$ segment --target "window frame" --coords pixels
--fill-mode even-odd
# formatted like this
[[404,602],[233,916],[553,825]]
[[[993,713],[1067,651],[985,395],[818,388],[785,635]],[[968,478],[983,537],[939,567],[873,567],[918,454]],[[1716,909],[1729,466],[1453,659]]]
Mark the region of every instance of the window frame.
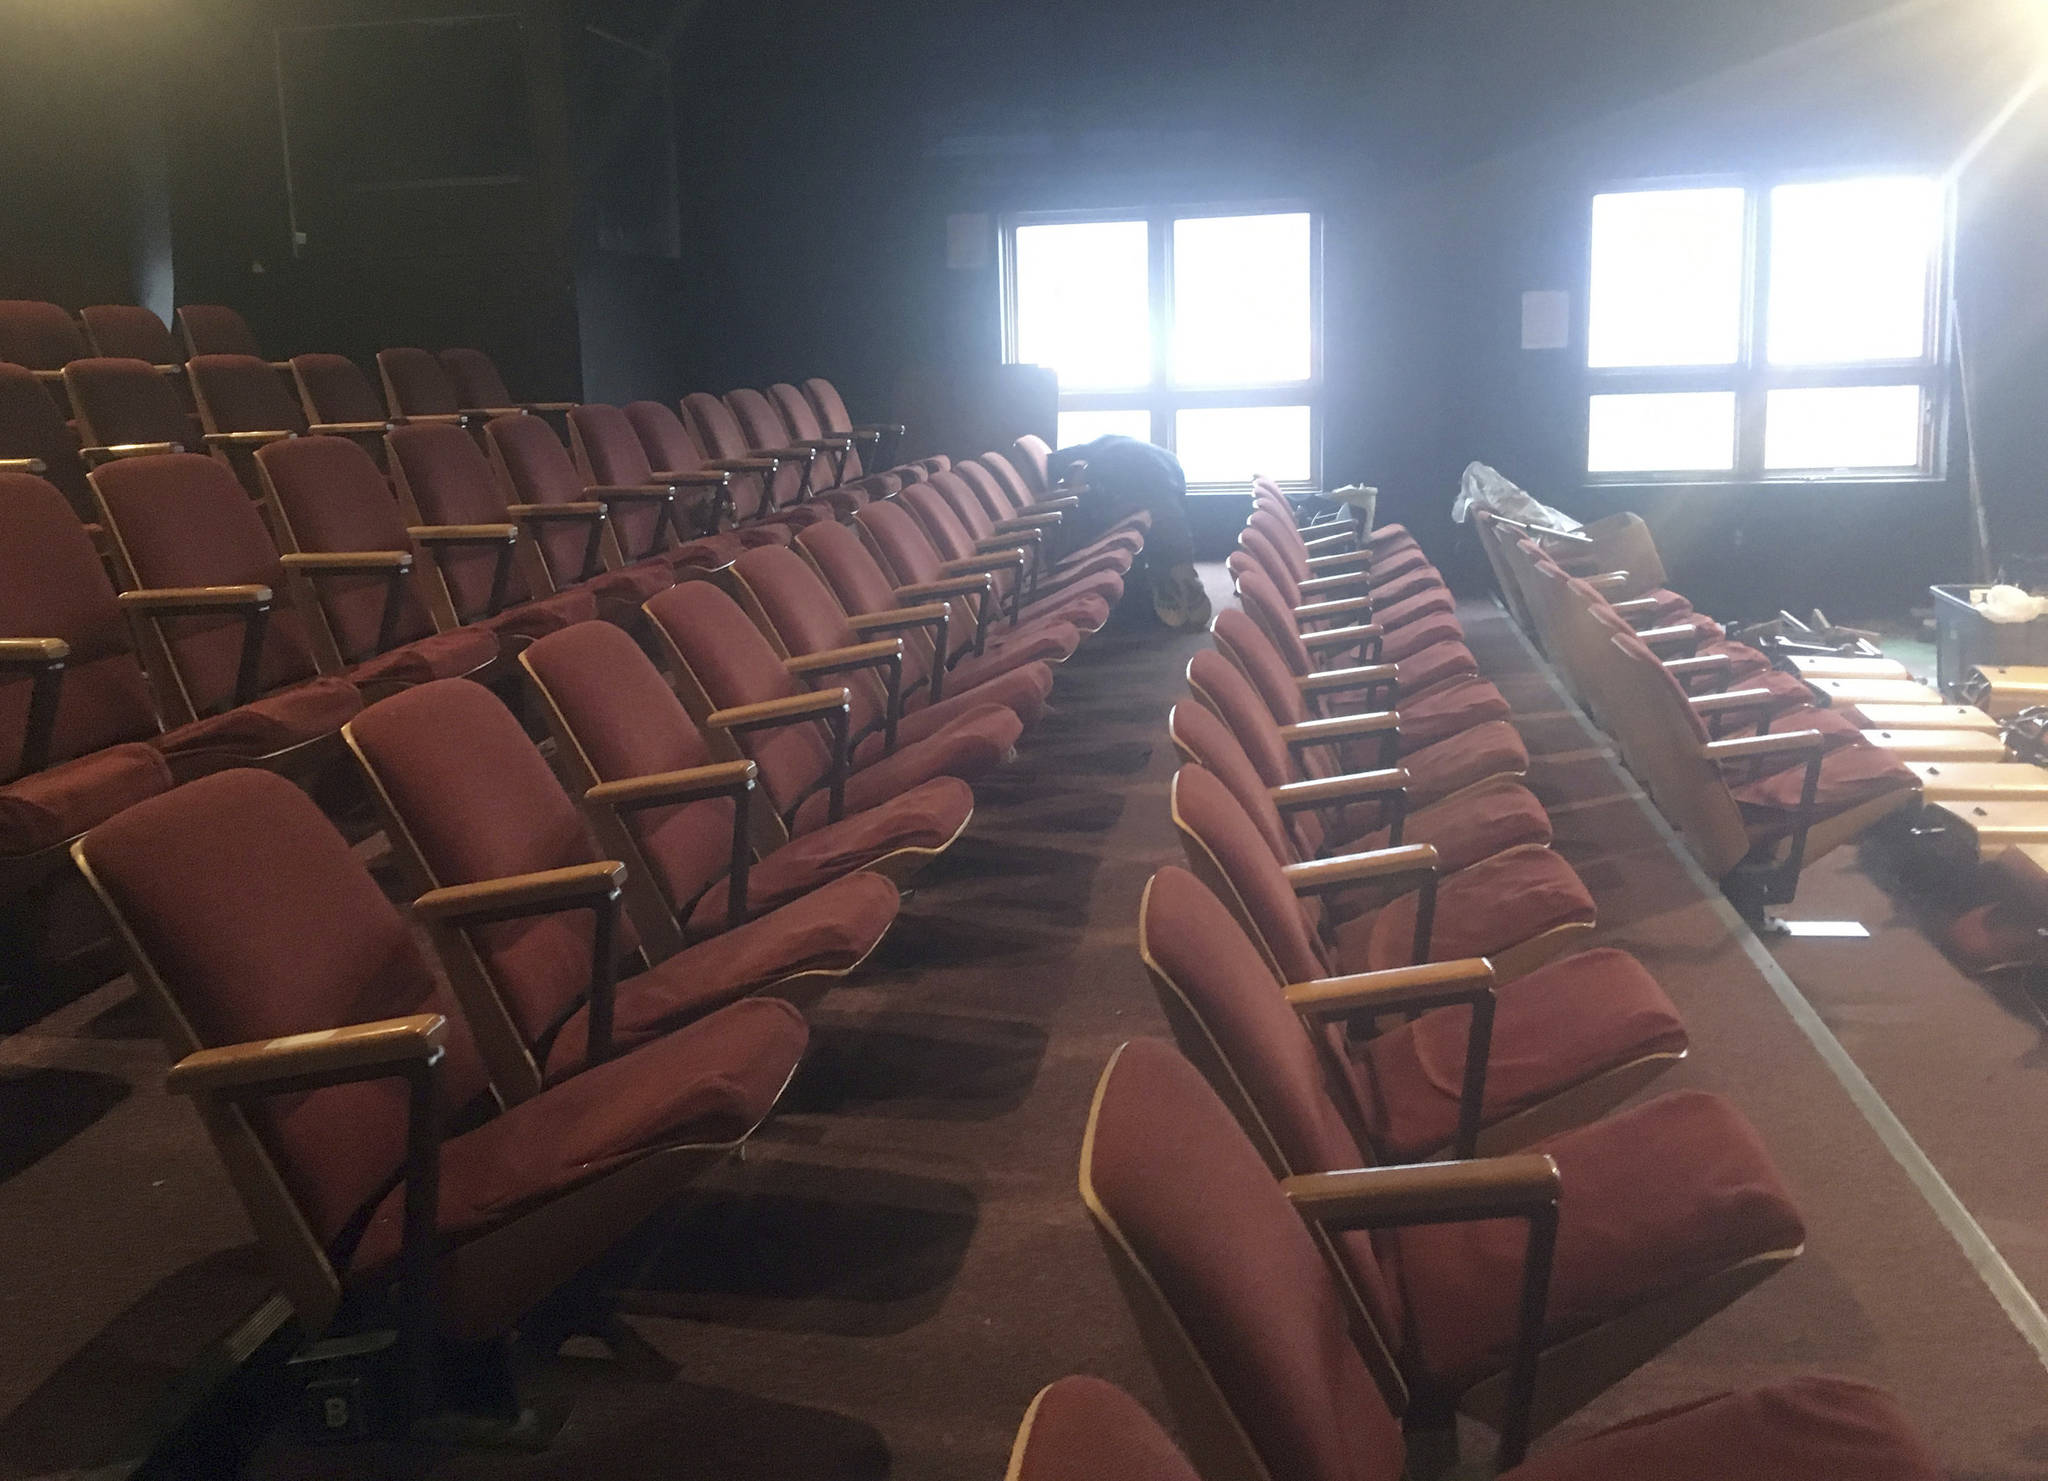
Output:
[[[1145,221],[1147,228],[1151,375],[1145,386],[1116,391],[1059,390],[1059,411],[1140,410],[1149,415],[1152,442],[1173,451],[1178,411],[1307,405],[1309,413],[1309,477],[1304,480],[1280,480],[1282,488],[1307,492],[1322,488],[1324,352],[1323,217],[1313,205],[1295,198],[1139,207],[1017,211],[999,216],[999,274],[1003,362],[1018,363],[1016,232],[1023,226]],[[1176,385],[1171,378],[1173,315],[1173,223],[1182,219],[1302,214],[1309,218],[1309,376],[1304,380],[1193,387]],[[1243,493],[1244,484],[1233,481],[1200,483],[1190,480],[1190,494]]]
[[[1951,333],[1949,306],[1955,251],[1957,195],[1944,170],[1914,163],[1628,179],[1597,184],[1585,197],[1582,290],[1575,320],[1584,388],[1578,402],[1579,460],[1585,487],[1932,484],[1947,480]],[[1917,359],[1773,366],[1768,357],[1771,196],[1776,186],[1902,177],[1931,179],[1943,184],[1940,236],[1925,292],[1926,345]],[[1593,283],[1592,208],[1595,197],[1611,194],[1731,187],[1744,191],[1742,324],[1736,360],[1731,364],[1704,366],[1592,367],[1589,363]],[[1765,466],[1766,405],[1772,390],[1909,385],[1923,392],[1918,464],[1908,467],[1771,470]],[[1734,465],[1728,470],[1595,472],[1589,468],[1591,400],[1597,395],[1720,390],[1735,393]]]

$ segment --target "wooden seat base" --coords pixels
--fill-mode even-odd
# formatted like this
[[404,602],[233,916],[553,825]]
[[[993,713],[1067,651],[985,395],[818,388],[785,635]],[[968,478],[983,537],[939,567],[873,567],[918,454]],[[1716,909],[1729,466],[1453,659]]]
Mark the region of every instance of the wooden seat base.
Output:
[[1892,659],[1822,656],[1786,655],[1784,660],[1795,674],[1804,679],[1911,680],[1914,676],[1904,664]]
[[1865,679],[1809,678],[1804,680],[1824,706],[1835,707],[1880,704],[1925,705],[1939,706],[1948,703],[1935,688],[1907,679]]
[[1964,730],[1999,734],[1999,722],[1984,711],[1968,705],[1929,705],[1917,704],[1860,704],[1854,706],[1855,714],[1850,717],[1866,729],[1885,730],[1914,729]]
[[2004,743],[1998,734],[1972,730],[1922,729],[1866,729],[1861,732],[1866,741],[1889,751],[1899,760],[1907,762],[1933,762],[1944,761],[1995,764],[2003,760],[2006,754]]
[[2009,801],[2048,802],[2048,769],[2021,762],[1927,761],[1907,761],[1907,766],[1921,781],[1923,795],[1930,804],[1957,801]]

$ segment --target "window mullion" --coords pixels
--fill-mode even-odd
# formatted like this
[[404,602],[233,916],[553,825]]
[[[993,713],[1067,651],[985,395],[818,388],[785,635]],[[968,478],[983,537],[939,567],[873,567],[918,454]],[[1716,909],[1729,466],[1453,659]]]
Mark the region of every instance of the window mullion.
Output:
[[1735,475],[1752,479],[1762,476],[1765,458],[1766,386],[1767,379],[1770,251],[1769,190],[1766,182],[1752,180],[1747,190],[1747,241],[1745,279],[1745,318],[1741,364],[1737,367],[1736,448]]
[[1174,418],[1169,394],[1169,364],[1172,327],[1171,242],[1171,216],[1154,211],[1149,218],[1149,268],[1148,279],[1152,333],[1152,380],[1149,388],[1152,411],[1152,441],[1171,450],[1174,446]]

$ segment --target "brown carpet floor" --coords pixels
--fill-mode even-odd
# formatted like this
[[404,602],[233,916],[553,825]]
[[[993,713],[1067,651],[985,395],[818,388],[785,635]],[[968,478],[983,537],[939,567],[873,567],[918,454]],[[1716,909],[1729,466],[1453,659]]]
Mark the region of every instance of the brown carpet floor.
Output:
[[[748,1157],[622,1250],[610,1274],[633,1288],[635,1347],[609,1354],[582,1346],[529,1366],[527,1392],[569,1419],[549,1452],[535,1456],[402,1446],[306,1447],[274,1434],[252,1460],[256,1475],[954,1481],[999,1477],[1018,1417],[1039,1385],[1073,1371],[1120,1381],[1157,1410],[1160,1396],[1074,1191],[1075,1162],[1086,1105],[1103,1062],[1122,1039],[1165,1032],[1134,952],[1136,902],[1151,869],[1178,856],[1165,805],[1174,760],[1163,722],[1196,641],[1144,629],[1107,632],[1060,675],[1056,713],[1027,738],[1019,762],[982,787],[971,834],[923,879],[871,970],[816,1002],[813,1060]],[[1492,606],[1465,606],[1472,646],[1516,704],[1559,841],[1601,902],[1604,939],[1639,953],[1685,1011],[1696,1049],[1665,1082],[1728,1093],[1756,1121],[1800,1198],[1812,1233],[1807,1255],[1571,1421],[1565,1433],[1732,1385],[1812,1369],[1864,1376],[1894,1388],[1959,1478],[1986,1481],[2048,1472],[2048,1376],[1635,802],[1598,741],[1581,726]],[[240,1215],[189,1112],[155,1089],[162,1058],[117,984],[0,1043],[0,1134],[0,1243],[8,1252],[0,1315],[0,1478],[107,1466],[175,1394],[174,1377],[260,1299]],[[1927,1091],[1925,1115],[1990,1173],[2026,1116],[1944,1106],[1944,1086],[1901,1053],[1896,1078]],[[1885,939],[1856,974],[1872,1019],[1900,1011],[1882,983],[1915,970]],[[2030,1144],[2010,1152],[2008,1211],[2022,1225]],[[1952,1101],[1977,1092],[1941,1062]],[[1961,1034],[1941,1051],[1960,1062],[1972,1041]]]

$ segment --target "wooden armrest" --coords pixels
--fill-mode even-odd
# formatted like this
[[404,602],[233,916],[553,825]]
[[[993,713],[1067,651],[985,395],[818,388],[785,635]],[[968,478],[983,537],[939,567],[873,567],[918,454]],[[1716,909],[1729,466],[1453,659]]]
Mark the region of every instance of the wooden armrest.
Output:
[[273,591],[267,586],[252,584],[204,587],[144,589],[120,593],[117,599],[124,609],[151,615],[206,615],[247,612],[268,607],[273,600]]
[[1296,682],[1301,692],[1307,696],[1377,685],[1392,685],[1397,678],[1397,667],[1390,662],[1337,669],[1299,677]]
[[282,555],[281,562],[286,569],[313,572],[356,573],[403,572],[412,569],[413,557],[409,551],[367,551],[363,552],[295,552]]
[[1491,995],[1496,981],[1493,965],[1487,958],[1479,957],[1429,963],[1290,984],[1284,990],[1289,1005],[1304,1016],[1319,1019],[1348,1017],[1352,1015],[1418,1011],[1448,1005],[1473,1003]]
[[791,450],[797,452],[843,451],[851,446],[853,440],[847,436],[835,436],[829,434],[817,438],[799,439],[791,444]]
[[1820,751],[1824,745],[1824,738],[1818,730],[1800,730],[1710,741],[1701,745],[1700,754],[1716,762],[1762,759],[1777,755],[1803,755]]
[[1688,697],[1688,702],[1695,713],[1706,715],[1732,710],[1742,710],[1773,703],[1777,697],[1772,691],[1764,689],[1738,689],[1714,694]]
[[535,401],[522,403],[520,408],[528,412],[555,413],[563,413],[577,409],[584,403],[574,401]]
[[1022,570],[1028,559],[1027,552],[1013,548],[998,553],[990,552],[980,557],[948,561],[941,564],[940,570],[948,576],[965,574],[994,573],[1006,570]]
[[1300,635],[1303,644],[1312,654],[1328,648],[1339,650],[1370,643],[1383,637],[1383,630],[1378,624],[1368,623],[1336,628],[1311,631]]
[[706,460],[703,466],[714,471],[773,473],[780,467],[779,459],[767,456],[728,458]]
[[39,382],[47,385],[62,385],[64,381],[63,370],[38,369],[31,372]]
[[1693,674],[1732,669],[1732,659],[1727,653],[1690,656],[1662,661],[1662,666],[1666,671],[1682,679]]
[[1046,528],[1055,527],[1063,523],[1064,516],[1060,511],[1039,509],[1033,512],[995,521],[992,528],[998,535],[1026,531],[1041,531]]
[[676,487],[722,488],[730,485],[731,477],[730,471],[706,468],[697,471],[681,472],[666,470],[654,472],[652,476],[658,481]]
[[626,811],[737,795],[751,790],[757,782],[757,765],[751,760],[737,760],[596,784],[584,792],[585,802]]
[[71,651],[66,640],[56,638],[0,638],[0,668],[11,669],[41,670],[61,666],[68,658]]
[[382,433],[391,429],[396,424],[386,421],[321,422],[311,424],[307,430],[309,435],[342,435]]
[[775,459],[779,461],[811,461],[821,449],[819,445],[805,444],[793,444],[779,447],[754,450],[757,456]]
[[950,621],[950,609],[942,602],[924,604],[849,616],[848,624],[857,633],[888,632],[921,627],[943,625]]
[[519,416],[527,414],[528,409],[524,404],[499,407],[466,407],[461,409],[460,415],[472,418],[492,419],[503,416]]
[[1042,543],[1043,529],[1033,528],[1006,532],[975,541],[974,549],[981,554],[992,554],[1013,549],[1022,550]]
[[178,1061],[166,1074],[166,1089],[179,1094],[202,1096],[248,1092],[283,1093],[304,1088],[308,1082],[330,1084],[379,1078],[434,1064],[443,1053],[449,1023],[441,1014],[425,1013],[196,1051]]
[[282,440],[290,440],[298,435],[296,431],[285,429],[273,429],[260,431],[212,432],[203,434],[204,444],[209,447],[259,446]]
[[1397,711],[1381,710],[1315,719],[1279,727],[1284,742],[1294,748],[1399,732],[1399,715]]
[[907,429],[901,424],[863,424],[850,429],[857,434],[872,434],[878,438],[884,435],[901,437]]
[[[1358,541],[1354,532],[1341,531],[1312,539],[1304,538],[1304,546],[1311,552],[1310,563],[1313,568],[1317,559],[1328,560],[1355,558],[1369,564],[1372,558],[1369,552],[1357,550]],[[1321,556],[1314,555],[1320,549],[1331,553]]]
[[589,485],[582,491],[589,499],[599,502],[665,502],[674,498],[677,489],[669,483],[652,483],[643,485]]
[[842,687],[798,694],[712,712],[705,720],[705,725],[735,733],[743,733],[824,718],[850,710],[851,697],[849,691]]
[[1331,1229],[1387,1227],[1423,1223],[1475,1221],[1523,1216],[1556,1206],[1561,1192],[1561,1179],[1553,1158],[1543,1154],[1521,1154],[1512,1156],[1289,1176],[1280,1183],[1289,1200],[1303,1216]]
[[499,920],[602,906],[619,898],[626,872],[623,862],[606,860],[432,890],[416,899],[413,912],[427,922],[452,926],[484,924]]
[[1072,495],[1034,499],[1026,508],[1035,511],[1041,510],[1061,513],[1080,510],[1082,500]]
[[[1367,571],[1376,557],[1370,550],[1351,549],[1319,556],[1313,555],[1308,557],[1307,564],[1311,571]],[[1348,540],[1348,536],[1331,536],[1307,543],[1311,549],[1335,540]]]
[[938,581],[915,584],[894,588],[894,596],[900,600],[919,601],[930,598],[983,595],[989,594],[993,586],[992,575],[983,574],[958,576]]
[[134,457],[166,455],[186,450],[178,444],[170,442],[146,442],[87,446],[80,449],[81,460],[89,467],[105,462]]
[[827,675],[894,662],[900,663],[903,651],[901,640],[896,638],[884,638],[851,646],[791,657],[785,661],[785,670],[795,676]]
[[511,544],[517,540],[519,533],[517,524],[446,525],[409,527],[408,534],[421,545],[497,544]]
[[42,459],[29,457],[19,458],[0,458],[0,472],[15,472],[40,475],[47,471],[46,465]]
[[603,503],[594,501],[573,501],[561,503],[541,504],[508,504],[506,512],[516,519],[542,521],[588,520],[604,518],[606,512]]
[[1396,767],[1288,783],[1269,789],[1269,795],[1277,809],[1283,813],[1341,805],[1355,801],[1404,793],[1411,780],[1406,768]]
[[1597,591],[1602,592],[1624,588],[1628,584],[1629,576],[1626,571],[1605,572],[1582,578]]
[[1321,600],[1325,593],[1336,593],[1362,588],[1369,590],[1372,583],[1369,572],[1358,570],[1322,576],[1313,576],[1298,583],[1298,590],[1305,596]]
[[1360,884],[1434,878],[1439,870],[1439,857],[1432,844],[1412,844],[1356,853],[1282,866],[1283,874],[1296,895],[1320,895],[1344,890]]
[[1372,612],[1374,604],[1369,597],[1354,597],[1307,604],[1293,608],[1295,617],[1302,621],[1314,621],[1355,614],[1368,615]]

